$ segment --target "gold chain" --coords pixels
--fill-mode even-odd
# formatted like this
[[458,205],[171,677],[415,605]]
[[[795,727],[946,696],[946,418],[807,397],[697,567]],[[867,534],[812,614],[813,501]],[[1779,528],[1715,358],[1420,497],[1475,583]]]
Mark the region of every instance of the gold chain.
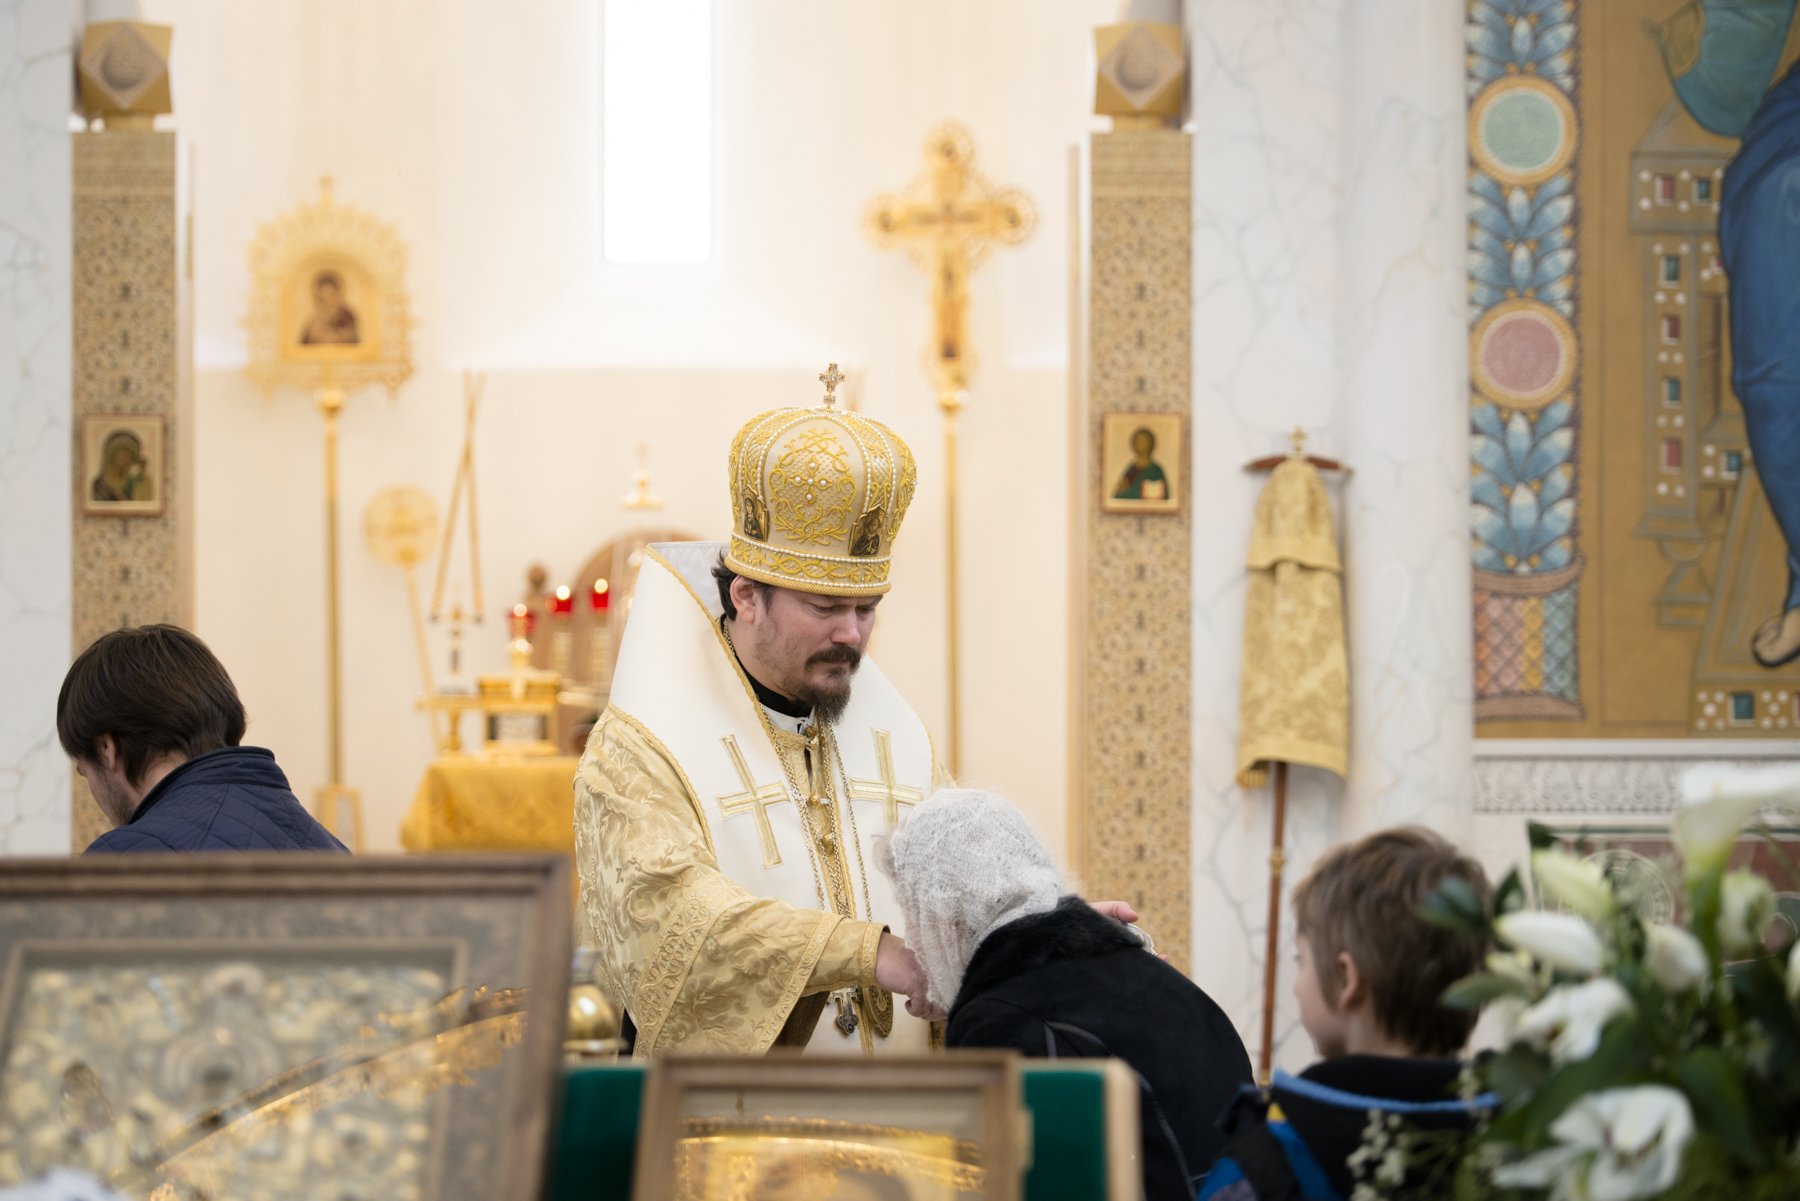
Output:
[[854,808],[845,765],[841,752],[837,750],[834,729],[830,729],[828,734],[830,741],[830,753],[836,760],[840,779],[843,783],[845,806],[849,816],[863,893],[866,920],[875,921],[872,905],[872,894],[869,889]]
[[[813,793],[809,787],[807,804],[801,808],[809,836],[813,839],[838,903],[838,911],[844,916],[854,919],[856,915],[855,897],[850,893],[845,877],[847,862],[843,855],[841,823],[837,819],[835,804],[827,806],[821,801],[820,808],[828,808],[832,815],[830,842],[815,832],[811,814]],[[813,733],[807,737],[807,748],[814,761],[811,770],[812,778],[821,781],[826,795],[831,794],[829,755],[825,732],[815,723],[809,723],[808,729]]]

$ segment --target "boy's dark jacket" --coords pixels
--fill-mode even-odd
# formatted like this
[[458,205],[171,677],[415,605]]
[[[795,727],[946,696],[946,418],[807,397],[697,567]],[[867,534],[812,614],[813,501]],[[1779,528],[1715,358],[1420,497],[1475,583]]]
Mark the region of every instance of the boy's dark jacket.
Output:
[[87,848],[89,852],[252,850],[347,850],[301,806],[269,750],[252,747],[228,747],[199,754],[176,767],[148,792],[127,824],[102,835]]
[[[1222,1120],[1229,1141],[1200,1192],[1200,1201],[1340,1201],[1351,1196],[1358,1178],[1349,1161],[1364,1143],[1373,1111],[1398,1120],[1413,1132],[1472,1130],[1479,1107],[1493,1103],[1491,1096],[1464,1105],[1455,1092],[1463,1064],[1454,1059],[1350,1055],[1319,1062],[1295,1078],[1277,1070],[1270,1090],[1245,1089]],[[1436,1195],[1442,1182],[1427,1181],[1413,1170],[1390,1193],[1397,1196]],[[1376,1163],[1365,1166],[1362,1178],[1373,1178]]]
[[1012,1048],[1036,1058],[1115,1057],[1127,1062],[1143,1078],[1142,1118],[1147,1201],[1192,1201],[1198,1182],[1224,1143],[1214,1121],[1252,1076],[1247,1054],[1234,1028],[1216,1004],[1181,973],[1146,950],[1136,933],[1071,895],[1050,912],[1029,916],[997,929],[982,941],[969,965],[949,1014],[945,1040],[948,1046]]

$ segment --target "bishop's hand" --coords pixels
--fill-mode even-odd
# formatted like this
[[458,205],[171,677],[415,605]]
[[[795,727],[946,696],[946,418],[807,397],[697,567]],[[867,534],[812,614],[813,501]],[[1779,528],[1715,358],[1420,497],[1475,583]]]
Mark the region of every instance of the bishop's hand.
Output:
[[925,974],[916,957],[901,938],[884,932],[881,936],[878,948],[875,975],[878,986],[891,992],[906,996],[906,1012],[917,1018],[928,1021],[943,1021],[947,1015],[927,999]]
[[1122,901],[1097,901],[1090,903],[1091,908],[1114,919],[1126,924],[1132,924],[1136,922],[1139,916],[1129,903]]

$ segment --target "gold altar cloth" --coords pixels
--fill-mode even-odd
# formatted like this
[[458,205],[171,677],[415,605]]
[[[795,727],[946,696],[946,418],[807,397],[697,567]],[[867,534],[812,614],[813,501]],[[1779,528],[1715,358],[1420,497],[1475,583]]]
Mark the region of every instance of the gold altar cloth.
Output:
[[574,851],[573,783],[579,760],[573,757],[446,756],[433,761],[427,768],[401,827],[401,842],[408,851],[469,850],[527,850]]
[[1247,561],[1248,575],[1243,648],[1237,783],[1243,788],[1256,788],[1266,782],[1268,762],[1279,760],[1316,766],[1344,775],[1347,767],[1348,680],[1340,563],[1328,497],[1317,471],[1298,455],[1276,466],[1258,502]]

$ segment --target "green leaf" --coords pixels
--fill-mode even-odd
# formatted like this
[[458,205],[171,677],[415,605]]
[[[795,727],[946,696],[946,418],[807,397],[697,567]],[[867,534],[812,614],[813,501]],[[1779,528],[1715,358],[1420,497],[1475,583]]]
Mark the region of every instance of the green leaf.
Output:
[[1514,911],[1523,907],[1525,903],[1525,892],[1519,870],[1512,869],[1493,893],[1492,913],[1497,916]]
[[1420,905],[1419,914],[1424,920],[1468,936],[1479,937],[1486,935],[1488,927],[1486,910],[1481,898],[1468,882],[1457,876],[1445,876]]
[[1547,1055],[1526,1043],[1521,1042],[1486,1061],[1483,1073],[1484,1083],[1499,1095],[1509,1110],[1515,1103],[1529,1098],[1551,1073],[1551,1065]]
[[1527,831],[1531,849],[1535,851],[1549,849],[1557,845],[1558,839],[1550,827],[1535,821],[1527,821]]
[[1717,926],[1720,913],[1722,881],[1725,866],[1721,864],[1695,878],[1689,880],[1687,885],[1690,916],[1689,930],[1702,942],[1715,966],[1720,962],[1719,938]]
[[1530,996],[1528,990],[1517,980],[1495,973],[1482,972],[1465,977],[1448,986],[1441,998],[1442,1004],[1455,1009],[1479,1009],[1498,998],[1509,995]]
[[1717,1047],[1702,1046],[1684,1056],[1675,1067],[1681,1084],[1735,1155],[1748,1166],[1760,1169],[1765,1163],[1765,1158],[1752,1130],[1750,1114],[1740,1078],[1725,1056]]

